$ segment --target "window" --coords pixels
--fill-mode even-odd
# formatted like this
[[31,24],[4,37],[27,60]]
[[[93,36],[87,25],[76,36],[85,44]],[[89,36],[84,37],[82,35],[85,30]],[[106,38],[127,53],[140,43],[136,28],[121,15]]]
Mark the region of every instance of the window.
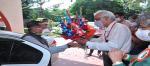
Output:
[[30,46],[23,43],[21,42],[23,41],[19,41],[10,39],[4,39],[0,38],[0,64],[35,64],[39,63],[42,58],[43,55],[42,52]]
[[0,64],[7,64],[9,60],[10,56],[10,51],[12,47],[12,46],[11,42],[13,41],[8,41],[10,40],[0,38]]
[[35,64],[39,63],[42,58],[43,55],[42,52],[36,49],[34,49],[34,48],[27,45],[23,43],[18,41],[14,41],[14,47],[11,54],[11,60],[8,62],[11,64]]

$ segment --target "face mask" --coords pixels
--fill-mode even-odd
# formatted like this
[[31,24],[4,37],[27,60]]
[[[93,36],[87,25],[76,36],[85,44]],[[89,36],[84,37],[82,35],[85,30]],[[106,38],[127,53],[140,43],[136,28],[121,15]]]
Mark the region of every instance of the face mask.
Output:
[[94,23],[97,27],[102,28],[103,28],[103,23],[99,20],[97,21],[94,22]]
[[146,30],[138,29],[136,33],[135,34],[138,38],[144,41],[150,41],[150,37],[149,33],[150,35],[150,30]]

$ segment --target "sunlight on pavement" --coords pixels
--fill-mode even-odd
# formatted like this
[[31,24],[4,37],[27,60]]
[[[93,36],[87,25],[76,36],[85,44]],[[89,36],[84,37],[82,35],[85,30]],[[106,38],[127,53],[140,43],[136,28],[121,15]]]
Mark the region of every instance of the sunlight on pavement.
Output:
[[[101,57],[99,58],[97,54],[97,51],[94,51],[93,56],[87,57],[86,58],[86,54],[89,52],[89,48],[87,52],[85,52],[85,50],[81,48],[69,48],[67,49],[63,52],[59,53],[59,57],[57,61],[53,63],[53,66],[103,66],[103,62]],[[55,38],[55,39],[57,42],[58,47],[59,45],[63,45],[71,41],[72,40],[66,40],[62,38]]]

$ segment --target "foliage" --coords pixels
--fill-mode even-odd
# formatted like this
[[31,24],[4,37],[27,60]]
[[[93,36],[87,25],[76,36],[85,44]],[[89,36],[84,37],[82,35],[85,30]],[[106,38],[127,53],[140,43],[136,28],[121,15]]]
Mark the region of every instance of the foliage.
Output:
[[[64,11],[56,8],[52,9],[54,10],[48,10],[49,9],[45,10],[44,14],[45,16],[45,17],[50,19],[54,21],[54,22],[58,22],[58,17],[64,16],[63,15]],[[47,14],[46,12],[47,11]]]
[[[47,9],[42,9],[42,13],[41,11],[41,7],[38,6],[42,5],[40,4],[46,2],[47,1],[51,1],[49,0],[22,0],[23,15],[23,18],[26,19],[32,19],[30,20],[40,18],[46,18],[50,19],[54,21],[58,21],[57,18],[59,16],[63,16],[63,10],[58,9],[58,7],[54,6],[55,7],[51,10]],[[37,5],[37,7],[35,8],[31,7],[34,6]]]
[[[142,9],[143,11],[147,12],[150,12],[150,0],[82,0],[76,0],[76,3],[72,5],[71,9],[71,13],[74,14],[77,12],[80,13],[81,10],[82,15],[88,19],[88,20],[92,21],[94,20],[93,15],[93,13],[97,11],[98,10],[108,10],[114,12],[123,12],[127,15],[125,16],[128,17],[132,15],[132,14],[139,13],[137,14],[141,13]],[[148,5],[144,7],[146,8],[143,10],[143,6],[140,5],[140,3],[145,2],[146,4],[146,1],[148,2]]]
[[27,19],[31,17],[29,15],[30,13],[30,6],[31,8],[30,4],[31,4],[30,0],[21,0],[22,2],[22,8],[23,14],[23,18]]
[[92,21],[94,20],[93,15],[93,13],[97,11],[98,10],[108,10],[114,12],[123,12],[123,6],[120,5],[119,2],[107,0],[86,0],[88,1],[82,0],[77,0],[75,4],[73,5],[71,9],[71,13],[75,14],[77,10],[78,14],[80,11],[79,11],[82,7],[82,11],[81,11],[83,16],[89,20]]
[[[108,10],[114,12],[125,12],[127,17],[133,14],[134,13],[141,13],[142,10],[146,12],[150,12],[150,0],[76,0],[76,1],[72,6],[70,10],[72,15],[75,15],[76,12],[81,14],[89,20],[89,21],[93,21],[94,20],[93,15],[93,13],[97,11],[98,10]],[[26,19],[35,19],[40,17],[47,18],[48,18],[54,21],[58,21],[57,18],[58,17],[65,15],[63,14],[63,10],[59,10],[58,7],[54,6],[53,9],[49,10],[50,9],[41,9],[40,5],[41,5],[46,2],[51,0],[21,0],[22,2],[23,14],[23,18]],[[146,2],[147,1],[148,3],[145,9],[142,9],[142,6],[140,6],[141,1],[142,2]],[[36,8],[32,8],[32,6],[36,6],[34,5],[38,6]]]

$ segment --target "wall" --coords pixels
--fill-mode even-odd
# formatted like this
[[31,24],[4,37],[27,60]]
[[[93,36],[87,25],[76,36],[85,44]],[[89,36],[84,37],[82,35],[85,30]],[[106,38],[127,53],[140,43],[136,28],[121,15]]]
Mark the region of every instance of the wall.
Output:
[[4,15],[10,24],[12,31],[15,32],[24,33],[23,19],[22,12],[21,0],[0,0],[0,10]]

